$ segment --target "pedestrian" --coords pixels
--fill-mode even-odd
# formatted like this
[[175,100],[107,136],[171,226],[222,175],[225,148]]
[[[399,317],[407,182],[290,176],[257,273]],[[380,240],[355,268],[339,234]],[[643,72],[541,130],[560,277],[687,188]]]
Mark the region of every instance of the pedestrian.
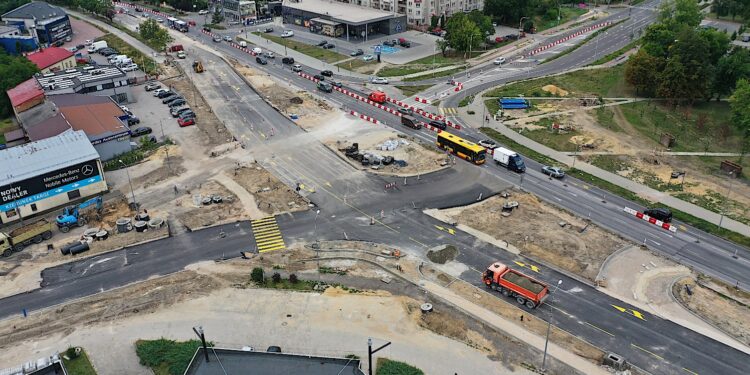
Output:
[[524,315],[521,315],[520,317],[520,321],[523,322],[524,320]]
[[178,189],[177,185],[174,185],[173,189],[174,191],[175,196],[179,195],[178,194]]

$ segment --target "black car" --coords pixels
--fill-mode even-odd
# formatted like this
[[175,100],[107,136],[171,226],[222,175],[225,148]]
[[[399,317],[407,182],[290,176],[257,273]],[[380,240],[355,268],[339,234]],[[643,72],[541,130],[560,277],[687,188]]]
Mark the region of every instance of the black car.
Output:
[[350,56],[359,56],[364,54],[364,51],[362,49],[358,49],[350,53]]
[[101,53],[101,54],[106,57],[117,54],[118,52],[114,50],[108,50]]
[[282,58],[282,64],[287,64],[289,65],[294,64],[295,61],[294,58],[290,57],[286,57]]
[[443,121],[435,120],[433,120],[429,122],[429,125],[433,126],[441,130],[446,130],[447,126],[447,124]]
[[265,28],[264,32],[267,33],[272,33],[274,31],[273,27],[268,27],[266,28]]
[[672,213],[669,209],[663,208],[654,208],[650,209],[644,210],[644,214],[666,223],[671,222],[672,218]]
[[175,94],[176,95],[169,96],[163,99],[162,102],[164,104],[168,104],[174,101],[180,99],[184,99],[180,96]]
[[140,123],[140,119],[138,117],[134,116],[130,116],[127,121],[129,126],[132,126]]
[[387,41],[382,42],[383,45],[392,47],[396,45],[398,43],[394,40],[390,41],[386,40]]
[[342,87],[342,83],[339,81],[333,81],[331,82],[330,82],[332,86],[340,88]]
[[414,111],[411,109],[410,108],[406,108],[400,107],[397,111],[404,115],[413,115]]
[[317,45],[317,46],[322,47],[327,45],[329,43],[325,40],[320,41]]
[[270,346],[267,348],[267,352],[272,353],[282,353],[282,351],[280,347],[278,346]]
[[168,104],[170,105],[168,105],[171,109],[171,107],[175,107],[182,106],[186,104],[186,100],[181,98],[176,100],[175,100]]
[[170,109],[170,113],[172,116],[173,117],[177,117],[182,113],[188,111],[192,111],[190,107],[184,107],[182,108],[174,108]]
[[333,72],[330,70],[324,70],[320,72],[320,76],[321,75],[328,77],[332,77],[333,76]]
[[316,74],[316,75],[313,76],[313,78],[320,81],[324,81],[325,79],[325,77],[321,75]]
[[179,114],[177,117],[183,120],[187,119],[188,118],[195,118],[197,117],[195,113],[191,110],[189,110]]
[[264,58],[260,57],[256,57],[256,62],[262,65],[265,65],[269,62]]
[[166,96],[177,95],[173,92],[169,91],[165,91],[158,94],[157,97],[158,98],[162,99],[168,97]]
[[152,129],[149,127],[139,127],[131,131],[131,137],[136,137],[152,133]]
[[211,28],[206,26],[205,25],[202,29],[207,32],[211,32]]
[[325,45],[322,47],[325,49],[331,49],[335,48],[335,45],[330,43]]

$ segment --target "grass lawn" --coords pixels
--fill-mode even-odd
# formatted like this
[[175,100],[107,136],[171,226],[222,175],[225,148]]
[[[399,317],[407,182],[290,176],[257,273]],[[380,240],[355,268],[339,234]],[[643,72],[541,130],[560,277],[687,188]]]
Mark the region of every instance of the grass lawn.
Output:
[[[155,74],[157,70],[157,65],[154,60],[142,53],[138,50],[115,35],[109,33],[97,38],[97,41],[102,40],[106,41],[108,46],[116,49],[121,54],[128,55],[142,70],[148,74]],[[128,33],[135,37],[137,33]],[[139,35],[137,38],[140,39]]]
[[560,22],[557,21],[557,12],[555,12],[555,17],[551,20],[544,18],[541,16],[534,16],[534,24],[539,32],[558,26],[558,24],[563,24],[576,18],[584,14],[589,10],[585,9],[581,9],[577,7],[560,7]]
[[[185,371],[197,348],[201,346],[200,340],[176,341],[162,338],[155,340],[140,340],[136,341],[136,352],[142,365],[150,367],[155,375],[182,375]],[[213,346],[213,343],[207,343],[208,346]]]
[[305,280],[299,280],[295,283],[290,282],[288,279],[282,279],[278,282],[273,282],[271,278],[266,278],[265,283],[259,286],[271,289],[289,290],[302,291],[312,291],[317,282],[313,281]]
[[434,85],[417,85],[413,86],[394,86],[401,91],[404,96],[411,96],[415,94],[423,91],[433,86]]
[[377,359],[376,368],[376,375],[424,375],[423,371],[415,367],[403,362],[392,360],[385,358],[381,357]]
[[556,150],[565,152],[566,151],[570,152],[575,151],[576,147],[570,140],[570,138],[578,134],[577,132],[570,132],[563,134],[554,133],[545,129],[541,129],[537,130],[525,130],[519,133],[526,137]]
[[350,58],[347,56],[330,50],[296,41],[290,39],[268,34],[266,33],[254,32],[252,33],[281,45],[285,45],[289,48],[325,62],[331,63]]
[[465,68],[461,67],[461,68],[452,69],[433,73],[428,73],[421,75],[416,76],[403,79],[403,81],[407,82],[418,81],[426,79],[435,78],[439,77],[452,76],[465,71]]
[[[375,69],[378,64],[376,60],[368,61],[364,61],[361,57],[345,61],[340,62],[335,65],[351,71],[358,71],[364,74],[369,74],[374,73]],[[369,65],[370,69],[358,69]]]
[[[636,128],[643,136],[658,142],[662,133],[672,134],[676,139],[673,150],[678,151],[740,152],[742,137],[741,132],[730,123],[730,108],[727,102],[707,102],[700,101],[686,114],[686,107],[673,108],[659,102],[641,102],[622,105],[620,108],[626,120]],[[699,127],[697,123],[699,115],[705,116],[705,124]]]
[[619,57],[628,51],[634,48],[640,44],[640,39],[635,39],[622,48],[616,51],[606,55],[593,62],[588,66],[600,65],[611,61]]
[[68,375],[96,375],[96,372],[93,367],[85,351],[81,349],[81,354],[76,358],[71,359],[67,360],[63,357],[63,363]]
[[494,99],[486,99],[484,102],[487,109],[487,111],[490,116],[495,116],[493,115],[497,114],[500,109],[500,105],[498,101],[499,100],[492,98]]
[[593,111],[595,117],[599,125],[604,127],[610,130],[618,132],[622,132],[622,130],[619,126],[614,119],[614,113],[612,109],[607,107],[601,107]]
[[[441,52],[436,54],[425,57],[415,60],[411,61],[403,65],[431,65],[431,67],[434,63],[436,67],[460,64],[464,63],[466,59],[463,54],[457,55],[443,56]],[[479,56],[486,51],[474,51],[468,56],[473,57]]]
[[570,92],[569,96],[575,97],[595,95],[605,97],[625,97],[632,96],[633,92],[628,86],[624,79],[624,67],[618,66],[608,69],[588,70],[578,71],[556,76],[534,79],[515,83],[499,87],[484,94],[485,97],[515,97],[522,95],[529,97],[547,96],[541,87],[551,84]]

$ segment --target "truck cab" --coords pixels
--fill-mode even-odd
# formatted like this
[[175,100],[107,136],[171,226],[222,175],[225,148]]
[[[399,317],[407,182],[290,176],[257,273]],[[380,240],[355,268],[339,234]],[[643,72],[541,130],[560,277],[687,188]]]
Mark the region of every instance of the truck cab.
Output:
[[380,91],[373,91],[368,97],[369,99],[373,101],[381,104],[385,102],[386,100],[386,95],[384,92]]

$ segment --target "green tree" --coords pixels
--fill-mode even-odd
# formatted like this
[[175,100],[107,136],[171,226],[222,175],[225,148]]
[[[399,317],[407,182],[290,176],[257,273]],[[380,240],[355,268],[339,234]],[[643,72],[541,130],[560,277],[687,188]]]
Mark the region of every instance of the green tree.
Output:
[[477,10],[473,10],[468,14],[468,18],[479,28],[483,36],[490,35],[494,34],[495,30],[492,24],[491,18],[485,15],[481,12]]
[[212,16],[212,20],[211,23],[214,24],[218,24],[222,22],[223,22],[224,18],[223,14],[221,12],[217,7],[216,9]]
[[173,39],[165,28],[161,27],[154,19],[150,18],[139,25],[139,32],[142,37],[148,41],[151,46],[158,50],[163,50]]
[[741,132],[743,139],[741,153],[743,157],[747,152],[750,145],[750,82],[746,79],[740,79],[737,83],[736,88],[730,99],[730,104],[732,116],[732,121],[735,127]]
[[436,43],[437,47],[441,52],[443,56],[446,56],[446,52],[449,46],[449,44],[447,40],[441,38],[441,39],[436,40]]
[[23,56],[13,56],[9,55],[0,47],[0,93],[0,118],[9,116],[12,112],[10,100],[6,93],[6,91],[31,78],[39,71],[36,65]]
[[658,85],[656,94],[661,97],[668,98],[670,103],[675,104],[683,98],[691,97],[693,93],[692,87],[689,84],[688,72],[680,61],[674,59],[668,61],[663,70],[659,75]]
[[636,93],[640,95],[653,96],[656,92],[658,85],[658,76],[664,64],[664,59],[652,56],[642,49],[628,59],[625,69],[625,78],[628,83],[636,88]]
[[484,13],[501,24],[517,27],[522,17],[527,17],[532,16],[532,12],[539,0],[486,0],[485,2]]
[[251,272],[251,280],[257,283],[263,283],[264,281],[264,272],[262,268],[260,267],[255,267]]
[[483,41],[483,36],[481,30],[468,17],[465,13],[457,13],[448,20],[445,28],[447,32],[446,39],[452,48],[458,51],[466,52],[479,46]]
[[695,0],[667,0],[662,2],[659,15],[659,22],[666,25],[671,29],[676,31],[684,26],[696,28],[699,25],[703,17],[699,9]]
[[20,6],[30,2],[32,0],[2,0],[4,1],[0,1],[0,14],[3,14],[8,12]]
[[747,79],[750,78],[750,51],[743,48],[735,48],[728,54],[721,57],[716,66],[714,78],[712,82],[712,94],[716,95],[717,100],[726,95],[730,94],[734,89],[738,80],[743,78]]
[[439,17],[433,14],[431,17],[430,24],[430,28],[433,29],[438,25]]

